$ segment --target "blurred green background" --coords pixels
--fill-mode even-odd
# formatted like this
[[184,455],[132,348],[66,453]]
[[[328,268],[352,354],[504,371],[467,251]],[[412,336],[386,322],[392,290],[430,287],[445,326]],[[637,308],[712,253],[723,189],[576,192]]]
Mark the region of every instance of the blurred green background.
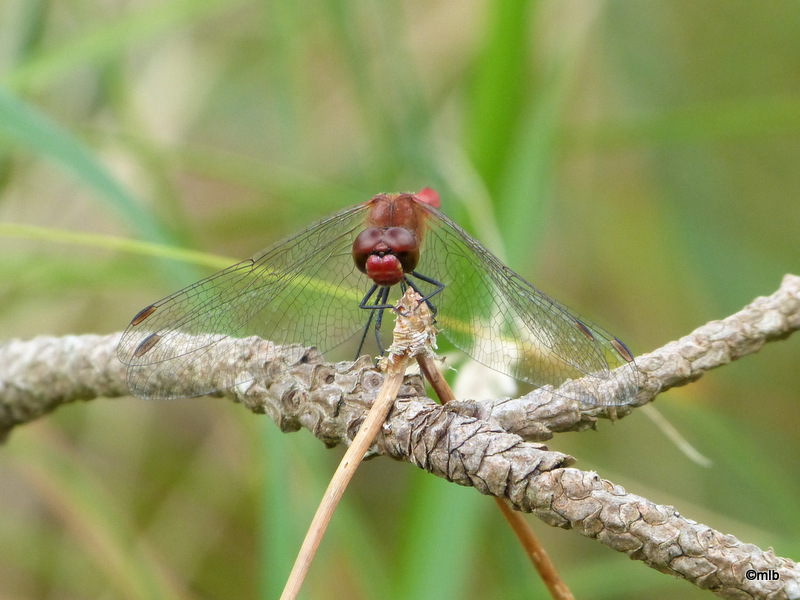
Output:
[[[211,252],[224,264],[251,254],[325,214],[382,192],[437,188],[445,211],[539,287],[624,339],[636,353],[646,352],[776,290],[784,273],[800,271],[800,4],[790,0],[756,3],[731,1],[403,2],[256,2],[244,0],[3,0],[0,12],[0,334],[3,338],[119,331],[141,307],[210,272],[209,266],[147,255],[125,246],[128,239]],[[277,598],[341,448],[327,450],[306,431],[283,436],[270,420],[209,397],[161,403],[128,398],[70,406],[15,432],[0,450],[0,596],[7,598]],[[682,514],[787,557],[800,558],[799,340],[792,338],[660,397],[654,407],[711,465],[690,459],[644,411],[594,432],[559,436],[549,444],[634,493],[677,507]],[[384,458],[365,463],[333,521],[301,594],[307,598],[540,598],[547,594],[489,499]],[[709,594],[647,568],[572,532],[556,530],[530,519],[577,598],[701,598]]]

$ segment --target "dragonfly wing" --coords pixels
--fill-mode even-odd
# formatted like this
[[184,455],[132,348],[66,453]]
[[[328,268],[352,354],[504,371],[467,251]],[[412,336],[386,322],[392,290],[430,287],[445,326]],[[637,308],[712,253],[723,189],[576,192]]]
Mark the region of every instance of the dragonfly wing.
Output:
[[580,380],[559,393],[588,404],[622,405],[631,402],[638,388],[638,373],[630,352],[621,341],[606,331],[580,318],[577,314],[553,300],[503,264],[476,240],[436,209],[426,206],[428,215],[418,273],[439,280],[446,288],[431,299],[437,309],[437,326],[454,345],[488,367],[537,386],[559,386],[568,380]]
[[278,243],[254,256],[187,287],[146,308],[135,317],[123,335],[118,350],[119,359],[129,366],[128,383],[133,394],[146,398],[168,398],[200,395],[242,383],[254,378],[250,373],[209,373],[199,368],[208,353],[223,350],[231,355],[247,351],[245,344],[233,342],[251,336],[257,336],[281,345],[290,344],[316,345],[323,352],[337,346],[364,326],[364,312],[358,305],[371,282],[354,267],[351,250],[353,240],[363,226],[367,206],[363,204],[346,209],[315,223],[296,236]]

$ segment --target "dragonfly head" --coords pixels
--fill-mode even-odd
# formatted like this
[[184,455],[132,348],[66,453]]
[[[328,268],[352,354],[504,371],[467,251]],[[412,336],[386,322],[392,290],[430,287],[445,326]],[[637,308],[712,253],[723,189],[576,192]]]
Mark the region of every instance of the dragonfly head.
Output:
[[419,261],[420,252],[418,239],[413,232],[403,227],[394,227],[382,228],[372,227],[361,232],[354,241],[352,254],[357,268],[377,284],[383,286],[390,286],[395,285],[401,281],[406,273],[413,271]]

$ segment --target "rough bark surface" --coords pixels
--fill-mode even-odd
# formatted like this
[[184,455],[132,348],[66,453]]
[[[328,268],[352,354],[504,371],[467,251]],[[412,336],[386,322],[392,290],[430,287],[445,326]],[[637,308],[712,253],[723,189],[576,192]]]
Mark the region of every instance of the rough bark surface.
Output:
[[[621,418],[669,388],[694,381],[706,371],[756,351],[767,342],[784,338],[800,328],[800,277],[787,274],[779,290],[723,320],[710,322],[684,337],[636,359],[640,374],[640,391],[632,406],[590,410],[546,387],[518,399],[455,402],[442,406],[427,398],[420,378],[408,377],[375,445],[375,451],[416,465],[442,478],[506,499],[515,509],[531,512],[550,525],[575,530],[664,573],[681,577],[724,598],[800,598],[800,569],[796,563],[681,516],[674,508],[653,503],[591,473],[569,467],[575,460],[538,444],[558,432],[592,429],[599,417]],[[226,342],[250,351],[221,354],[230,358],[224,364],[213,360],[198,369],[248,369],[259,376],[250,383],[218,393],[258,413],[266,413],[286,432],[305,427],[327,445],[350,444],[384,380],[365,357],[354,363],[325,364],[313,349],[279,348],[272,362],[256,365],[254,348],[270,343],[253,338]],[[42,337],[27,341],[13,340],[0,344],[0,436],[71,401],[127,395],[125,367],[115,358],[119,334],[103,336]],[[776,573],[777,579],[748,579],[748,573]]]

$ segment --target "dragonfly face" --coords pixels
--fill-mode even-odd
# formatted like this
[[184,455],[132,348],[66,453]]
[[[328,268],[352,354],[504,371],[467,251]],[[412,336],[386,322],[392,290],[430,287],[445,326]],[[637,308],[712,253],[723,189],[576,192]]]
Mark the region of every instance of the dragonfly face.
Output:
[[[638,389],[638,376],[631,352],[618,338],[578,317],[504,265],[482,245],[438,210],[438,194],[427,188],[416,194],[380,194],[367,202],[343,210],[318,221],[296,235],[143,309],[136,315],[121,339],[118,355],[129,367],[129,386],[135,395],[155,398],[199,395],[253,379],[253,374],[230,374],[221,383],[197,373],[194,365],[222,341],[257,336],[281,344],[315,345],[325,353],[362,331],[362,346],[371,327],[375,328],[378,348],[388,347],[380,340],[380,325],[383,312],[409,286],[418,291],[435,312],[439,331],[461,350],[487,366],[534,385],[559,385],[569,379],[581,380],[566,395],[587,404],[624,404],[630,402]],[[177,383],[168,389],[163,388],[164,375],[173,375]]]
[[358,269],[380,286],[392,286],[401,282],[405,274],[414,270],[419,260],[419,242],[414,232],[402,227],[391,227],[386,229],[372,228],[367,229],[357,236],[353,246],[353,259]]

